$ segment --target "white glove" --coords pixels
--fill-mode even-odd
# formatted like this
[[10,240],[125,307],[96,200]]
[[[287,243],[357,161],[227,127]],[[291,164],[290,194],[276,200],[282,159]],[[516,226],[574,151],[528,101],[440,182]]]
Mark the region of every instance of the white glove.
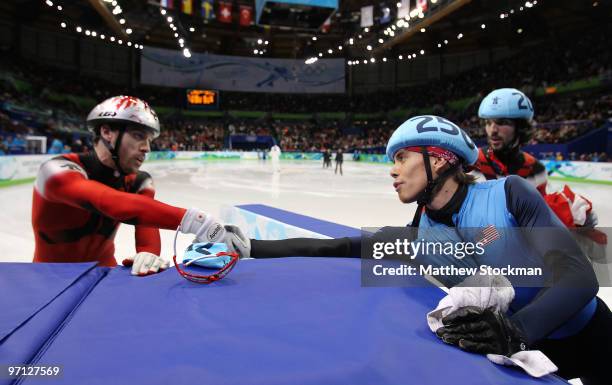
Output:
[[139,252],[133,257],[124,259],[122,263],[125,266],[132,266],[131,274],[133,275],[144,276],[157,273],[166,269],[169,267],[169,262],[154,254],[147,252]]
[[211,215],[208,215],[198,209],[192,208],[187,210],[182,220],[179,228],[182,233],[195,235],[197,242],[223,242],[226,235],[226,232],[222,223]]
[[225,243],[228,247],[229,251],[240,254],[241,258],[250,256],[250,241],[237,226],[231,225],[224,226],[222,223],[211,215],[208,215],[198,209],[192,208],[187,210],[182,220],[179,228],[181,232],[188,234],[195,234],[195,242],[206,242]]

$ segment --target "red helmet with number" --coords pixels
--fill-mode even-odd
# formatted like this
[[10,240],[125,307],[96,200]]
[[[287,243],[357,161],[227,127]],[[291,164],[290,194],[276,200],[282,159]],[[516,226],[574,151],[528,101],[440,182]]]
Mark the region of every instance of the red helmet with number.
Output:
[[89,114],[87,118],[88,129],[93,132],[96,127],[103,123],[122,123],[140,126],[152,132],[155,139],[160,133],[160,126],[158,117],[154,110],[144,101],[135,97],[129,96],[116,96],[108,99],[95,106]]

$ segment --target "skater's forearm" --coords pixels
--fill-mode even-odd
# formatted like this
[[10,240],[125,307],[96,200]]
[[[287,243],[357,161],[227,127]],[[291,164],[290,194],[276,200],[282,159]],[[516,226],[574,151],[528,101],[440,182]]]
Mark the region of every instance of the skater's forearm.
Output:
[[322,257],[359,257],[360,249],[360,238],[346,238],[330,239],[296,238],[282,240],[251,240],[251,256],[255,258],[273,258],[297,256]]

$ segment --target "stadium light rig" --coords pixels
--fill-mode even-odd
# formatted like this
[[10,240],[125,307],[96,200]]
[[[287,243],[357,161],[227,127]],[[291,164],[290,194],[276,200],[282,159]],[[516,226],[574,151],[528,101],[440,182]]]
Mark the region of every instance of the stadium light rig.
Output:
[[[423,9],[418,5],[413,9],[404,17],[399,19],[389,27],[384,30],[383,34],[390,37],[394,37],[397,30],[402,29],[409,28],[410,26],[408,22],[411,18],[424,18]],[[338,43],[340,47],[344,44],[353,46],[356,40],[362,40],[364,36],[360,32],[357,36],[353,35],[343,41]],[[370,27],[364,27],[363,33],[367,34],[371,31]],[[384,40],[382,37],[378,39],[379,44],[384,44]],[[369,51],[373,49],[371,45],[369,45],[365,48]],[[325,51],[321,51],[317,56],[322,57]],[[317,41],[317,37],[313,35],[312,40]],[[399,1],[397,4],[399,9],[402,5]],[[430,1],[435,4],[438,1]]]
[[[399,18],[393,23],[382,31],[383,35],[387,36],[391,38],[402,29],[410,28],[409,20],[418,18],[423,19],[425,15],[423,9],[418,6],[409,11],[405,17]],[[357,36],[353,35],[343,41],[350,46],[355,45],[355,40],[360,41],[363,37],[362,33],[370,33],[371,27],[365,27]],[[506,11],[501,12],[499,18],[505,21],[517,13],[513,8]],[[535,6],[539,2],[536,0],[525,1],[524,6],[519,7],[520,11],[526,10]],[[435,43],[439,49],[449,44],[448,38],[440,42]],[[408,53],[405,57],[407,61],[417,57],[417,53]],[[487,29],[487,24],[481,23],[475,27],[479,30],[483,30]],[[351,60],[346,63],[352,66],[360,64],[360,60]],[[384,44],[385,38],[381,36],[376,40],[380,44]],[[464,33],[458,33],[455,39],[460,40],[464,37]],[[369,43],[366,47],[366,51],[371,51],[375,48]],[[325,55],[324,49],[318,53],[318,57],[321,58]],[[363,60],[363,64],[373,63],[372,58],[369,60]],[[426,54],[424,49],[417,50],[422,55]],[[399,55],[397,60],[403,60],[405,55]],[[426,28],[419,28],[422,33],[426,33]],[[439,2],[436,0],[430,0],[430,3],[435,4]],[[313,35],[312,40],[317,42],[317,37]],[[327,50],[327,53],[332,54],[331,50]],[[341,48],[342,44],[339,44],[339,51]],[[517,33],[523,33],[521,29]]]
[[[504,20],[504,21],[508,19],[513,15],[518,14],[513,10],[515,9],[511,9],[507,11],[502,11],[499,15],[499,19]],[[522,11],[533,7],[537,4],[537,0],[533,1],[525,1],[525,8],[522,7],[518,8]],[[448,45],[449,41],[446,39],[441,42],[436,43],[437,48],[441,48],[445,45]],[[487,29],[487,25],[485,23],[481,23],[479,27],[480,30],[484,30]],[[464,33],[459,33],[456,37],[458,41],[464,37]],[[525,30],[519,27],[516,31],[518,34],[522,34]],[[406,57],[409,60],[417,56],[414,54],[410,54]],[[423,49],[419,52],[423,55]],[[474,29],[478,30],[478,25]],[[402,58],[398,57],[399,60],[402,60]]]
[[[167,15],[168,11],[164,8],[160,6],[160,14],[167,24],[171,31],[173,31],[173,35],[176,40],[178,45],[182,50],[183,56],[187,58],[191,58],[191,53],[186,44],[186,38],[178,32],[178,27],[173,23],[180,23],[180,19],[175,21],[171,15]],[[192,32],[196,31],[193,26],[188,29]]]
[[[117,0],[104,0],[105,3],[109,4],[112,8],[111,13],[117,17],[123,13],[123,10]],[[124,32],[128,35],[132,34],[133,30],[130,26],[126,25],[127,22],[125,17],[119,17],[118,23],[124,28]],[[134,47],[139,49],[143,49],[142,45],[128,41],[128,47],[134,45]],[[103,40],[105,38],[100,38]]]
[[[99,38],[101,40],[106,40],[107,35],[98,32],[93,29],[88,29],[83,27],[79,25],[75,25],[71,26],[67,21],[61,21],[59,24],[62,29],[74,28],[74,31],[78,34],[83,33],[85,37],[95,38]],[[55,3],[51,0],[45,0],[44,2],[47,6],[51,7],[55,7],[59,12],[63,12],[63,6],[60,4],[54,5],[58,2]],[[142,50],[144,48],[142,44],[134,43],[127,41],[127,46]],[[110,42],[116,42],[121,45],[123,44],[123,40],[117,40],[113,35],[109,39]],[[103,0],[107,3],[112,3],[113,7],[117,5],[117,1],[109,1]],[[129,32],[126,31],[128,35],[133,31],[128,27]]]

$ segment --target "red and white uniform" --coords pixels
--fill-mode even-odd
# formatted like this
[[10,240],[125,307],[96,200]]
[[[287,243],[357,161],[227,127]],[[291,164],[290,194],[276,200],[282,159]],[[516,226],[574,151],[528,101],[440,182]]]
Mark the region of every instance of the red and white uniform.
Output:
[[530,154],[520,151],[514,156],[510,162],[503,163],[489,147],[479,149],[479,158],[473,167],[474,171],[481,173],[487,180],[500,178],[510,175],[518,175],[526,179],[541,193],[548,205],[564,224],[569,227],[581,226],[594,227],[597,223],[596,215],[592,210],[592,205],[590,201],[582,196],[574,193],[566,184],[562,191],[550,193],[546,192],[547,180],[547,172],[545,166]]
[[175,230],[179,225],[186,210],[153,200],[155,192],[150,175],[144,172],[122,176],[100,162],[94,151],[89,154],[67,154],[52,159],[44,163],[39,170],[33,191],[32,223],[35,236],[35,245],[34,262],[76,262],[97,261],[104,266],[116,266],[114,238],[120,222],[135,225],[136,252],[148,252],[159,255],[161,246],[159,228]]
[[491,148],[480,148],[477,163],[472,167],[479,172],[488,180],[501,178],[510,175],[518,175],[524,178],[534,186],[544,196],[546,195],[547,173],[545,166],[530,154],[520,151],[516,155],[513,160],[505,164],[496,156]]

